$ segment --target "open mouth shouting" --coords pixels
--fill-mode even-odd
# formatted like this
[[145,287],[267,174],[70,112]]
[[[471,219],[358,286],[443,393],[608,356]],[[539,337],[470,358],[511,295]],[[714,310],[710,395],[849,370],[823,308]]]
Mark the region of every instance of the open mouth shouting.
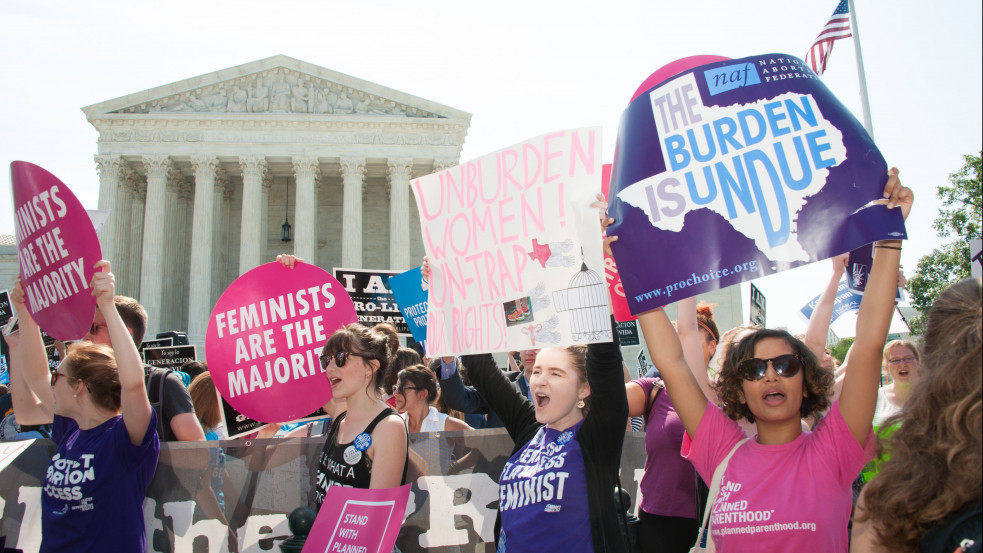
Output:
[[768,389],[763,396],[763,400],[766,405],[772,406],[776,406],[780,405],[785,402],[786,398],[785,393],[780,390],[776,389]]
[[549,405],[550,401],[550,396],[542,392],[534,394],[535,407],[538,412],[544,409]]

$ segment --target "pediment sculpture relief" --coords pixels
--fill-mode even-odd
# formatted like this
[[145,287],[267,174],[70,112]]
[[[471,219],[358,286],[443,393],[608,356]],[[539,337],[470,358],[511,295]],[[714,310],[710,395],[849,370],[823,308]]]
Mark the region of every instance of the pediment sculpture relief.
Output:
[[437,115],[312,76],[282,69],[275,69],[188,91],[158,100],[119,110],[114,113],[252,113],[297,114],[342,114],[379,115],[424,118],[435,118]]

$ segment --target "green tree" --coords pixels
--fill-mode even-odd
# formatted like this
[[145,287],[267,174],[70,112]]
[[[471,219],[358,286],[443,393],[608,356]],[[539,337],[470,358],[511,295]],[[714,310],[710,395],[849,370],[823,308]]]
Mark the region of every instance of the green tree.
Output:
[[920,315],[908,321],[913,334],[923,334],[926,314],[940,293],[951,284],[970,276],[970,260],[969,239],[983,237],[983,189],[980,183],[983,176],[983,150],[977,155],[964,155],[965,165],[957,172],[949,175],[950,185],[939,186],[937,193],[943,204],[933,226],[943,238],[954,237],[953,241],[941,246],[919,260],[914,276],[909,280],[907,286],[912,306],[918,310]]
[[836,345],[831,348],[830,352],[831,356],[838,360],[841,364],[843,362],[847,353],[855,340],[854,338],[843,338],[838,341]]

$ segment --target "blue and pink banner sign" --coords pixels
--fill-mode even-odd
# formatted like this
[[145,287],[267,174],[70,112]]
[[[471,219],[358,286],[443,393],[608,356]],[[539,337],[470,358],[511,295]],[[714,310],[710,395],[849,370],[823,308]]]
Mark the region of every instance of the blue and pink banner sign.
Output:
[[617,220],[607,232],[620,238],[612,247],[631,311],[635,314],[682,299],[837,255],[879,239],[906,237],[901,212],[870,203],[881,198],[887,178],[887,164],[863,127],[800,59],[782,54],[771,54],[705,63],[706,58],[694,58],[691,64],[676,64],[675,72],[634,98],[622,116],[612,174],[609,214]]

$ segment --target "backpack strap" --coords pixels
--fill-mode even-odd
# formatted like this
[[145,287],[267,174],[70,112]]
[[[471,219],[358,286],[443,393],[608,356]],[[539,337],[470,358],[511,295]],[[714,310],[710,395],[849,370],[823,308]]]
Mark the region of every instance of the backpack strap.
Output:
[[647,394],[645,411],[643,416],[646,422],[646,424],[650,414],[651,408],[664,386],[662,379],[657,377],[654,381],[653,389]]
[[157,417],[157,426],[158,436],[160,441],[170,441],[170,436],[165,431],[162,409],[163,405],[163,401],[164,387],[163,382],[167,375],[167,371],[154,367],[148,367],[145,374],[145,381],[148,397]]

